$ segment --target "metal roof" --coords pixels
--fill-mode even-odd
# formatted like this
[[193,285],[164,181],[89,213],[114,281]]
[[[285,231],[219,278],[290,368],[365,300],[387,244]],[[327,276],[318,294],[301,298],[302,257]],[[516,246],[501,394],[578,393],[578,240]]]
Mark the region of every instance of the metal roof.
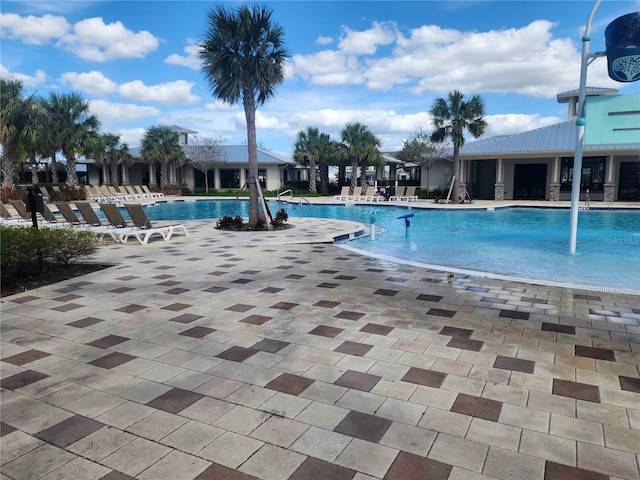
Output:
[[[244,163],[248,164],[248,145],[221,145],[222,153],[221,163]],[[290,164],[294,163],[293,159],[288,158],[284,156],[258,148],[257,155],[258,164]],[[138,160],[141,156],[141,147],[138,146],[130,149],[130,154]],[[189,150],[192,145],[183,145],[182,147],[188,158],[189,154]]]
[[[586,96],[614,95],[618,93],[618,90],[613,88],[597,87],[586,87],[585,92]],[[558,103],[567,103],[572,98],[577,98],[579,95],[579,89],[575,89],[573,90],[567,91],[557,94],[557,99]]]
[[[460,156],[488,156],[499,157],[508,154],[536,154],[565,153],[574,152],[577,136],[577,127],[575,121],[572,120],[512,135],[495,136],[466,143],[460,150]],[[618,144],[584,145],[584,151],[625,150],[640,151],[640,142],[631,144]],[[451,155],[453,151],[453,147],[447,152]]]

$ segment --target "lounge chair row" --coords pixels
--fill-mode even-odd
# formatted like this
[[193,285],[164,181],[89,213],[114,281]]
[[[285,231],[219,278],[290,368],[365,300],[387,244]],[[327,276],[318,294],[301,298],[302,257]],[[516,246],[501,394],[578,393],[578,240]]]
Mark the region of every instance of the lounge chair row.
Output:
[[409,186],[405,187],[400,187],[400,190],[397,195],[394,195],[389,198],[389,201],[404,202],[418,201],[418,197],[415,192],[416,192],[417,187],[413,186]]
[[[151,192],[148,186],[144,185],[130,185],[117,187],[104,185],[98,186],[93,186],[85,185],[87,200],[92,200],[101,203],[105,201],[112,202],[118,202],[140,200],[155,199],[164,198],[163,192]],[[45,201],[48,201],[52,196],[46,187],[40,185],[39,189]],[[57,185],[50,187],[53,192],[62,193]]]
[[[127,221],[123,216],[119,207],[115,204],[103,202],[99,205],[107,220],[106,224],[101,220],[92,206],[89,202],[74,202],[80,218],[68,202],[54,202],[61,216],[59,217],[44,203],[44,213],[38,213],[38,220],[46,227],[74,227],[90,228],[96,233],[102,235],[108,235],[115,241],[119,243],[126,243],[129,238],[133,237],[141,244],[147,244],[151,237],[159,234],[165,241],[169,240],[176,231],[181,231],[185,236],[189,235],[184,224],[151,222],[141,204],[125,204],[125,208],[131,220]],[[0,204],[0,215],[5,223],[20,225],[29,225],[31,221],[31,213],[27,211],[26,205],[20,200],[10,200],[11,205],[17,212],[18,216],[12,215],[5,205]]]
[[366,201],[372,202],[381,201],[385,200],[384,196],[376,194],[376,187],[367,187],[365,191],[359,195],[351,194],[349,192],[351,187],[347,186],[343,186],[340,194],[334,196],[334,200],[339,201],[351,202]]

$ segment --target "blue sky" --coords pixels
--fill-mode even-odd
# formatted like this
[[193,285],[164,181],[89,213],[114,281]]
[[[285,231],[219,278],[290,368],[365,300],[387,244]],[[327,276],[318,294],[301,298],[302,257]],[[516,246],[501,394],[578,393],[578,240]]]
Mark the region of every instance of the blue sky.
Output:
[[[273,20],[284,29],[286,45],[291,55],[286,70],[286,79],[278,88],[275,97],[257,111],[258,143],[269,151],[291,155],[297,131],[313,125],[337,140],[343,127],[350,122],[362,122],[381,139],[383,151],[398,151],[404,139],[420,129],[432,131],[429,111],[435,99],[456,88],[468,96],[479,94],[486,101],[487,136],[520,132],[566,120],[567,106],[556,102],[557,93],[578,88],[582,34],[595,1],[453,1],[277,1],[260,3],[273,10]],[[0,76],[22,79],[26,92],[46,97],[51,92],[77,92],[91,102],[91,110],[102,122],[102,131],[118,133],[130,147],[138,146],[145,130],[154,125],[177,125],[196,131],[202,136],[221,138],[227,144],[246,143],[246,130],[242,105],[226,105],[215,100],[200,68],[196,47],[207,29],[207,14],[218,5],[236,9],[240,2],[180,1],[2,1],[0,16],[1,45]],[[640,10],[640,1],[604,0],[597,10],[592,26],[590,51],[603,51],[605,26],[619,16]],[[639,93],[640,82],[621,84],[608,79],[605,58],[595,60],[588,70],[588,86],[620,88],[620,93]]]

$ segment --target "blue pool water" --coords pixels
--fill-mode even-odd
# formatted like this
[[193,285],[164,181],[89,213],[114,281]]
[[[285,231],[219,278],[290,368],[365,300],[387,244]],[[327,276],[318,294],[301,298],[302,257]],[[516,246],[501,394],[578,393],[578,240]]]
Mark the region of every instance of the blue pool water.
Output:
[[[580,212],[576,254],[568,254],[569,219],[570,213],[567,209],[513,208],[490,210],[458,210],[426,209],[365,205],[345,206],[332,204],[312,206],[305,204],[302,208],[302,216],[353,220],[368,224],[374,209],[376,213],[376,241],[366,237],[348,242],[349,246],[375,255],[393,257],[417,263],[541,281],[553,284],[591,285],[619,290],[640,290],[640,211],[616,211],[594,210]],[[146,209],[152,220],[217,219],[226,214],[248,216],[248,201],[239,201],[229,213],[232,202],[221,200],[159,203]],[[300,205],[271,201],[270,206],[273,214],[280,208],[286,208],[290,217],[299,217]],[[410,213],[414,213],[407,236],[404,220],[396,218]]]

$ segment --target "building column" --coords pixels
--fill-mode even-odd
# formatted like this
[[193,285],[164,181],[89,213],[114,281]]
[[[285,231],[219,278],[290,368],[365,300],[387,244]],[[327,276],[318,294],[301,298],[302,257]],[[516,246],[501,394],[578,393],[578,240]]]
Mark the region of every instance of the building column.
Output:
[[152,187],[157,187],[156,175],[155,162],[150,162],[148,166],[149,178],[149,186]]
[[503,159],[499,157],[496,162],[496,181],[494,185],[494,201],[500,201],[504,200],[504,172]]
[[216,190],[220,190],[221,188],[221,181],[220,168],[216,166],[213,170],[213,185],[212,187]]
[[168,170],[168,184],[171,185],[175,185],[176,183],[176,170],[175,163],[173,162],[169,162],[167,170]]
[[108,167],[108,165],[104,164],[102,166],[102,172],[103,184],[107,184],[110,183],[110,171]]
[[239,170],[240,175],[239,180],[239,188],[241,188],[245,185],[246,181],[246,172],[244,167],[241,167]]
[[559,201],[560,193],[560,181],[559,183],[560,175],[560,167],[561,163],[559,157],[555,157],[553,161],[552,168],[552,177],[551,182],[549,186],[549,200],[555,202]]
[[603,202],[610,203],[615,201],[615,193],[616,185],[614,180],[615,178],[615,170],[614,159],[613,155],[609,155],[606,162],[605,169],[605,182],[603,186]]
[[123,185],[127,185],[130,183],[129,178],[129,171],[127,166],[123,163],[120,164],[121,168],[121,180],[122,178],[121,184]]

